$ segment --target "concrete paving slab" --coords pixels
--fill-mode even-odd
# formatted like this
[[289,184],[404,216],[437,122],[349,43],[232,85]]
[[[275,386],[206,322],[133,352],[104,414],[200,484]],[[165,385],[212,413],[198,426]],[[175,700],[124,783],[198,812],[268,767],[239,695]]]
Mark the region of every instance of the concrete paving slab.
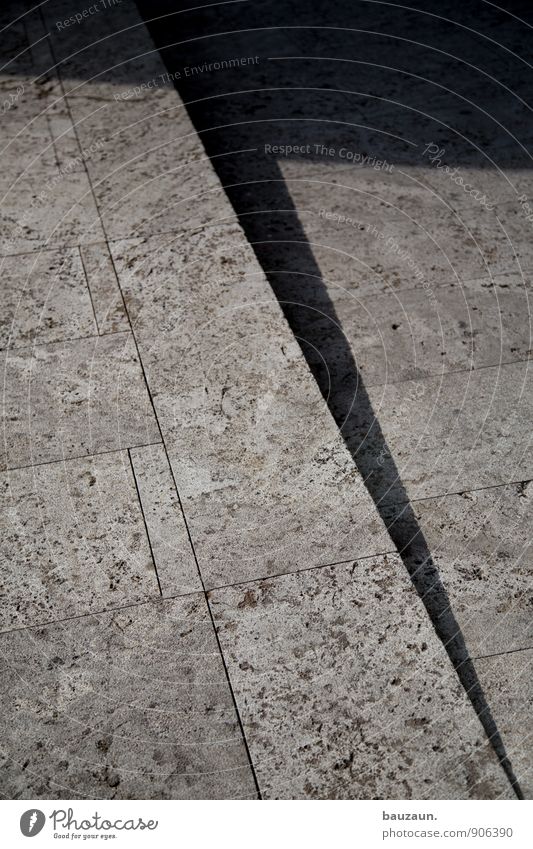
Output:
[[4,383],[3,394],[3,448],[1,466],[6,469],[65,459],[161,441],[133,340],[128,332],[104,337],[46,345],[6,352],[1,367]]
[[388,455],[375,425],[378,419],[388,449],[396,464],[409,498],[417,499],[533,478],[533,470],[529,457],[531,409],[531,365],[526,361],[468,372],[448,374],[441,377],[370,387],[368,394],[373,408],[374,418],[353,400],[353,415],[345,427],[346,436],[355,449],[363,444],[376,461],[375,472],[384,493],[384,503],[406,495],[397,491],[387,460]]
[[0,212],[2,232],[0,239],[0,254],[6,255],[26,252],[45,247],[74,247],[78,245],[101,241],[105,238],[87,177],[84,173],[68,173],[50,172],[35,180],[23,178],[15,182],[10,176],[4,177],[0,191],[2,202]]
[[[2,138],[17,138],[21,140],[28,136],[36,139],[40,142],[33,155],[37,155],[52,141],[48,119],[50,108],[56,101],[60,93],[57,87],[57,78],[52,74],[46,74],[42,77],[37,76],[32,70],[22,73],[15,71],[0,74],[0,100],[3,109]],[[16,153],[13,151],[11,166],[17,167]]]
[[[21,131],[17,136],[10,124],[6,126],[5,119],[0,132],[0,150],[3,160],[7,163],[12,181],[24,175],[33,175],[38,176],[44,170],[53,174],[57,174],[57,160],[49,125],[47,121],[40,125],[33,124],[29,131]],[[3,97],[0,93],[0,102]]]
[[39,629],[29,629],[0,636],[5,731],[2,756],[2,792],[10,798],[116,798],[139,799],[255,797],[255,789],[232,700],[203,594],[176,600],[152,603],[109,614],[87,617]]
[[533,624],[530,611],[533,600],[533,569],[530,562],[531,541],[530,537],[531,483],[522,483],[418,501],[412,505],[422,533],[440,574],[472,657],[525,648],[533,645]]
[[167,145],[179,142],[180,156],[196,153],[205,158],[205,152],[197,134],[189,124],[184,106],[162,73],[154,81],[154,87],[146,90],[136,83],[85,82],[81,78],[75,91],[66,96],[80,142],[83,147],[89,147],[96,137],[107,141],[91,160],[90,170],[95,179],[104,176],[131,159],[144,156],[156,148],[160,153],[159,169],[176,167],[176,151],[171,152]]
[[[161,115],[161,104],[173,101],[170,90],[145,98],[145,88],[165,70],[132,4],[119,4],[92,18],[90,26],[59,26],[73,12],[66,0],[45,4],[55,55],[61,60],[62,85],[68,91],[68,104],[58,99],[45,118],[58,164],[49,170],[65,171],[72,156],[67,179],[81,184],[85,165],[104,228],[88,242],[102,242],[86,254],[86,267],[100,333],[125,329],[119,303],[116,311],[107,306],[116,299],[104,239],[125,239],[111,248],[207,586],[271,576],[280,608],[262,601],[276,638],[268,634],[267,652],[259,652],[261,673],[283,666],[283,676],[274,677],[285,713],[277,709],[268,715],[261,702],[263,694],[255,680],[248,691],[257,712],[247,718],[257,738],[268,738],[263,750],[275,755],[264,772],[269,794],[301,792],[307,797],[354,794],[353,705],[361,716],[359,746],[365,746],[373,759],[365,793],[399,784],[405,797],[422,787],[428,799],[442,792],[457,796],[498,798],[510,792],[439,644],[422,638],[425,628],[436,640],[398,559],[410,597],[402,607],[403,592],[390,577],[376,587],[376,560],[365,577],[367,592],[345,590],[352,577],[341,580],[341,593],[310,577],[310,572],[276,578],[277,574],[385,551],[390,541],[241,230],[227,226],[235,215],[209,163],[202,161],[192,126],[183,109]],[[383,417],[389,445],[396,460],[405,448],[411,461],[408,491],[438,492],[464,460],[466,482],[507,475],[516,454],[524,447],[530,410],[520,408],[519,373],[507,374],[505,390],[496,397],[495,416],[482,420],[501,372],[474,379],[474,391],[459,408],[455,394],[471,384],[446,384],[446,413],[440,403],[438,383],[420,379],[431,372],[440,355],[434,341],[435,323],[417,296],[430,289],[448,285],[439,314],[449,352],[447,363],[456,368],[466,367],[463,348],[472,347],[476,362],[491,366],[498,347],[493,340],[475,337],[474,330],[500,329],[501,350],[518,347],[520,357],[529,355],[524,330],[512,327],[521,305],[513,285],[504,306],[480,283],[471,298],[483,306],[484,320],[462,328],[462,303],[451,285],[454,278],[485,275],[488,267],[503,271],[509,281],[508,258],[515,259],[493,220],[473,217],[480,249],[451,212],[438,213],[440,202],[420,186],[405,188],[405,176],[395,177],[386,190],[402,209],[392,211],[365,182],[371,197],[358,207],[344,197],[355,193],[336,184],[325,195],[337,214],[345,208],[363,214],[378,229],[357,231],[329,218],[325,224],[314,208],[325,203],[320,191],[297,193],[306,184],[292,180],[299,214],[307,215],[322,246],[280,247],[273,239],[289,240],[302,232],[286,218],[268,233],[279,270],[347,278],[357,295],[420,287],[418,293],[405,296],[406,313],[430,351],[417,383],[411,377],[410,344],[397,342],[391,299],[378,303],[380,316],[390,334],[383,340],[395,362],[403,359],[395,373],[408,387],[408,402],[387,386],[392,412]],[[24,730],[30,763],[38,767],[29,779],[28,762],[7,772],[7,784],[16,794],[216,797],[223,781],[191,775],[224,772],[222,794],[254,796],[241,739],[237,754],[203,753],[190,759],[181,747],[191,717],[219,716],[218,703],[199,705],[189,674],[182,701],[187,719],[178,747],[167,747],[163,756],[151,745],[140,751],[147,731],[168,734],[168,720],[154,713],[160,705],[150,703],[150,686],[138,686],[144,676],[154,674],[152,639],[159,647],[177,643],[175,632],[144,615],[138,634],[142,651],[121,642],[134,621],[105,618],[103,638],[95,634],[95,619],[82,619],[68,638],[68,650],[49,652],[58,669],[78,663],[81,673],[66,686],[61,672],[46,669],[48,680],[36,722],[39,738]],[[140,433],[160,438],[142,382],[130,333],[121,333],[131,347],[124,370],[115,352],[107,349],[94,374],[98,386],[95,430],[88,352],[60,357],[40,347],[31,356],[39,363],[37,391],[27,400],[27,361],[17,355],[14,378],[26,400],[7,410],[9,451],[14,448],[33,462],[33,442],[46,461],[76,454],[131,445]],[[304,138],[310,130],[337,145],[355,143],[358,150],[384,151],[397,165],[418,156],[409,136],[420,137],[421,132],[457,153],[454,142],[470,130],[472,146],[483,145],[494,124],[474,109],[461,112],[456,126],[440,127],[431,115],[421,121],[419,111],[427,102],[427,85],[420,80],[406,88],[415,109],[407,121],[399,121],[396,105],[383,110],[383,99],[372,115],[375,126],[363,128],[372,108],[367,109],[365,86],[376,91],[384,69],[360,65],[362,90],[355,98],[350,92],[310,92],[314,116],[295,108],[294,94],[305,81],[300,60],[270,66],[280,70],[276,85],[288,85],[285,94],[276,95],[278,114],[299,116],[293,125]],[[178,523],[163,448],[130,450],[156,563],[158,561],[169,593],[181,592],[189,576],[190,559],[173,563],[168,546],[172,537],[184,544],[183,526]],[[268,65],[274,27],[265,34],[257,87],[253,74],[246,80],[255,103],[252,112],[218,109],[222,101],[211,102],[212,123],[239,126],[251,118],[265,132],[264,119],[272,116]],[[360,638],[338,634],[338,606],[349,625],[363,606],[363,636],[352,651],[359,665],[350,679],[355,691],[368,673],[368,634],[377,628],[379,635],[370,663],[370,689],[358,700],[344,692],[346,640]],[[4,253],[15,252],[15,240],[34,251],[50,221],[45,216],[33,216],[33,203],[24,195],[10,212],[9,227],[16,225]],[[387,712],[393,718],[392,746],[399,757],[364,740],[365,729],[375,726],[380,674],[390,672]],[[298,704],[298,722],[304,725],[302,759],[309,764],[310,784],[301,784],[289,762],[289,782],[282,782],[293,741],[284,728],[292,722],[294,692],[303,694]],[[377,409],[381,391],[380,355],[371,338],[372,327],[357,315],[352,332],[362,334],[360,358],[377,392],[371,395]],[[319,676],[324,669],[332,693],[340,692],[340,718],[330,694],[315,688],[309,698],[306,687],[317,666],[305,667],[306,649],[311,626],[316,640],[313,650],[331,633],[335,652],[329,645],[319,653]],[[342,754],[335,761],[319,739],[305,748],[311,735],[301,718],[306,696],[325,716],[325,741],[332,740]],[[242,643],[232,660],[240,687],[251,642],[262,634],[257,619],[235,628]],[[133,670],[139,675],[133,688],[119,681],[114,672],[96,670],[92,653],[95,644],[109,657],[119,646],[121,677]],[[235,202],[231,184],[252,174],[239,148],[253,148],[255,143],[230,145],[217,152],[233,163],[233,177],[223,180]],[[415,712],[394,697],[394,690],[403,686],[402,698],[412,683],[396,682],[398,663],[424,672],[415,690]],[[228,593],[228,625],[254,612],[248,588],[222,590]],[[89,722],[101,714],[102,692],[122,700],[120,706],[103,713],[111,735],[101,735],[94,748]],[[35,664],[44,647],[59,640],[41,641],[42,628],[28,653],[12,644],[24,670],[30,667],[41,681],[42,669]],[[232,30],[240,27],[241,7],[229,8],[238,25],[227,28],[228,37],[205,39],[205,59],[219,58],[221,45],[232,46]],[[60,232],[63,246],[78,245],[85,239],[82,215]],[[291,50],[295,43],[312,48],[316,37],[310,30],[290,32],[277,43]],[[309,626],[277,619],[284,614],[285,589],[290,583],[289,606],[300,615],[311,608]],[[57,704],[87,732],[80,743],[79,726],[73,737],[57,722]],[[201,595],[186,609],[187,632],[193,620],[209,621]],[[287,676],[285,656],[280,660],[279,633],[287,633],[283,649],[296,642],[298,657]],[[259,186],[252,182],[246,190],[257,206],[236,204],[238,211],[255,213],[265,206]],[[439,424],[416,458],[418,435],[437,413]],[[521,210],[508,208],[513,238],[524,238]],[[391,100],[402,92],[401,70],[391,74],[386,94]],[[380,249],[386,234],[400,247],[408,242],[408,257]],[[403,43],[402,61],[418,63],[421,46]],[[235,37],[245,53],[255,47],[254,28]],[[346,69],[340,62],[328,77],[328,87],[344,84]],[[42,71],[48,61],[44,44],[31,54],[34,67]],[[168,707],[172,701],[171,731],[174,729],[176,696],[164,678],[162,684]],[[89,149],[80,162],[68,111],[73,113],[82,146]],[[458,452],[452,456],[453,416],[460,409]],[[367,38],[360,55],[375,61],[376,42]],[[141,102],[115,95],[139,85]],[[124,729],[132,729],[133,744],[114,745]],[[9,744],[22,756],[19,723]],[[427,773],[419,766],[429,742],[432,754]],[[109,374],[126,371],[126,393]],[[92,675],[99,704],[83,689]],[[50,220],[57,221],[59,206],[46,200]],[[370,433],[371,451],[383,452],[385,446]],[[126,236],[172,233],[169,240]],[[447,117],[446,94],[433,103]],[[485,442],[475,443],[478,426],[485,426]],[[519,256],[528,265],[530,249],[524,244]],[[325,34],[325,46],[340,40],[338,34]],[[183,39],[195,14],[183,18]],[[206,77],[192,94],[201,101]],[[229,95],[227,102],[245,103],[246,97]],[[347,252],[362,251],[359,260],[347,260]],[[276,749],[278,738],[286,745],[280,756]],[[68,180],[61,183],[61,192],[70,193]],[[215,9],[215,25],[219,12],[223,18],[227,7]],[[66,747],[67,757],[57,757],[59,747]],[[433,481],[432,452],[438,463]],[[464,346],[464,330],[474,334]],[[66,371],[50,388],[58,370]],[[275,18],[280,4],[268,8]],[[378,42],[388,51],[391,39]],[[187,64],[190,44],[182,49]],[[21,208],[30,207],[20,224]],[[408,740],[414,759],[401,741]],[[147,709],[139,720],[137,706]],[[42,723],[53,723],[54,735]],[[67,421],[66,440],[60,423]]]
[[228,214],[227,202],[222,190],[207,161],[181,162],[169,170],[158,168],[159,157],[156,150],[152,155],[125,165],[111,175],[94,184],[94,191],[105,230],[109,238],[117,240],[123,238],[196,229],[210,224],[212,220],[222,218]]
[[163,596],[189,593],[202,590],[201,582],[175,486],[165,451],[161,444],[130,449],[130,453],[153,555]]
[[97,332],[91,301],[79,252],[75,247],[70,249],[38,252],[0,258],[0,272],[2,276],[3,302],[3,314],[0,323],[0,348],[26,347],[36,343],[45,343],[91,336]]
[[[456,277],[462,280],[520,269],[516,256],[524,267],[531,267],[533,257],[528,247],[529,226],[516,203],[503,205],[493,211],[488,211],[478,205],[458,212],[447,208],[432,194],[415,185],[409,189],[403,186],[395,191],[388,189],[386,200],[381,194],[367,194],[364,189],[360,192],[338,180],[334,183],[306,180],[307,164],[300,160],[300,178],[287,180],[287,189],[314,253],[314,244],[329,246],[332,252],[330,263],[337,259],[335,272],[331,267],[321,268],[323,276],[344,279],[343,260],[345,252],[359,260],[366,279],[372,278],[372,272],[394,272],[407,280],[400,285],[409,288],[409,280],[419,268],[425,281],[433,286]],[[278,224],[272,226],[272,238],[284,238],[286,216],[279,216]],[[257,206],[265,203],[258,195]],[[390,185],[394,185],[394,173],[390,177]]]
[[[446,161],[446,152],[440,156],[431,149],[426,156],[431,167],[426,168],[426,182],[457,210],[477,210],[476,197],[485,196],[489,205],[493,206],[497,209],[508,204],[518,204],[518,198],[525,192],[529,195],[533,187],[531,171],[525,168],[504,168],[491,167],[488,163],[486,168],[476,168],[460,166],[451,167]],[[431,158],[435,158],[434,164]],[[471,190],[465,190],[465,186]]]
[[210,600],[261,790],[265,798],[363,799],[368,798],[510,798],[510,794],[491,748],[414,591],[399,556],[394,555],[323,569],[313,570],[211,592]]
[[426,289],[422,287],[361,295],[355,281],[323,280],[288,271],[276,273],[286,298],[295,304],[292,309],[302,326],[306,325],[310,359],[319,365],[321,358],[329,359],[330,340],[339,324],[349,343],[365,385],[420,378],[455,371],[486,367],[528,358],[533,350],[532,330],[528,319],[531,296],[531,281],[519,274],[487,278]]
[[159,596],[159,589],[127,451],[8,472],[1,477],[2,525],[1,561],[4,586],[0,628],[6,630],[34,625],[119,607]]
[[140,350],[204,580],[209,587],[312,565],[318,565],[391,550],[391,544],[372,501],[308,371],[297,343],[292,339],[279,308],[238,227],[229,225],[194,234],[125,241],[110,245]]
[[476,664],[481,681],[491,705],[494,716],[499,726],[507,752],[513,763],[514,769],[526,799],[533,799],[533,773],[532,766],[533,744],[533,710],[531,685],[533,658],[533,649],[525,651],[519,651],[481,659]]

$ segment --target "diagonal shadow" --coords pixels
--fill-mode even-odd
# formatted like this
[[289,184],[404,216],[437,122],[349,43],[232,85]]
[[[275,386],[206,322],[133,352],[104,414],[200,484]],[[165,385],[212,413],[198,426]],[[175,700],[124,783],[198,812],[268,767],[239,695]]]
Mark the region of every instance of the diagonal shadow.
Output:
[[[338,317],[277,164],[271,162],[264,176],[271,199],[271,209],[292,210],[290,235],[294,249],[283,253],[283,268],[276,268],[275,257],[279,244],[270,238],[269,215],[238,213],[247,206],[243,197],[249,190],[244,170],[242,185],[227,184],[224,163],[219,159],[214,159],[215,166],[230,198],[240,222],[270,283],[347,446],[418,594],[496,753],[518,798],[524,798],[490,709],[437,567],[408,497],[397,466],[391,453]],[[202,136],[209,156],[213,156],[207,133]],[[327,333],[323,332],[323,321],[327,321]]]
[[[199,82],[176,74],[186,64],[201,65],[210,46],[196,35],[201,31],[201,15],[188,31],[194,38],[184,45],[187,33],[181,28],[183,17],[171,15],[180,4],[138,0],[138,5],[169,72],[175,74],[175,84],[259,262],[265,273],[347,446],[419,596],[518,798],[524,798],[486,699],[445,588],[390,451],[336,311],[277,162],[273,158],[254,155],[264,145],[266,128],[272,113],[255,121],[260,96],[250,83],[247,105],[239,106],[240,121],[225,111],[232,94],[213,78]],[[276,122],[274,139],[287,142],[324,140],[324,133],[339,131],[310,123],[302,129],[292,124],[284,129]],[[302,96],[279,94],[281,116],[300,114],[309,107],[309,94]],[[267,25],[271,21],[254,6],[255,25]],[[238,21],[251,43],[248,52],[254,53],[254,37],[244,29],[249,20]],[[345,115],[334,106],[331,113],[345,118],[348,111],[344,103]],[[165,13],[171,16],[157,21],[154,16]],[[260,86],[265,83],[259,74],[256,82]],[[219,156],[241,150],[244,154]],[[263,93],[263,103],[271,97]],[[232,54],[226,43],[226,55]]]

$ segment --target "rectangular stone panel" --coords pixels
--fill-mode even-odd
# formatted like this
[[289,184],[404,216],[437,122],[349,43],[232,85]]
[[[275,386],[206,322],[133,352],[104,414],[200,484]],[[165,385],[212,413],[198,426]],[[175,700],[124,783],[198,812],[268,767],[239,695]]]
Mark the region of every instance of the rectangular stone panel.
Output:
[[45,345],[5,352],[1,366],[4,377],[3,400],[3,450],[0,463],[6,469],[76,457],[161,441],[134,343],[129,332],[104,337]]
[[0,629],[4,630],[49,622],[123,606],[159,596],[158,584],[127,451],[71,460],[3,473],[0,482],[2,503],[0,557],[4,588]]
[[211,604],[261,791],[266,799],[442,799],[509,798],[513,795],[492,749],[397,554],[324,569],[311,570],[210,592]]
[[533,601],[533,570],[531,564],[531,483],[523,483],[474,491],[413,502],[412,506],[430,552],[439,570],[451,604],[472,657],[519,649],[533,645],[533,623],[531,612]]

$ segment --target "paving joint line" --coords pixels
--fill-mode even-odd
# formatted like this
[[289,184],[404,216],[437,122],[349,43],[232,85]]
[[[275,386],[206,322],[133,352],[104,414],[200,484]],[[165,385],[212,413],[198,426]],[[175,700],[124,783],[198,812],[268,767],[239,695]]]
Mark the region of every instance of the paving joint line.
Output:
[[290,576],[317,570],[331,568],[352,563],[354,564],[359,562],[389,555],[398,555],[397,549],[361,556],[357,556],[342,560],[300,568],[285,572],[269,574],[231,583],[216,586],[206,588],[208,593],[216,592],[224,589],[237,587]]
[[83,342],[87,340],[99,340],[105,337],[112,336],[117,336],[123,334],[131,334],[130,329],[124,330],[117,330],[96,334],[90,334],[86,336],[74,337],[51,341],[43,341],[37,340],[28,345],[13,346],[7,347],[0,347],[0,352],[6,353],[33,350],[34,348],[47,347],[54,345],[59,345],[76,342]]
[[450,375],[463,374],[472,374],[479,371],[494,368],[492,369],[533,361],[533,355],[530,354],[521,358],[508,361],[502,361],[476,366],[472,368],[454,369],[447,371],[433,373],[411,378],[399,378],[395,380],[382,381],[375,383],[365,381],[365,386],[375,388],[393,386],[406,383],[418,383],[438,378],[443,378]]
[[162,589],[152,545],[147,522],[141,497],[131,453],[131,449],[127,449],[132,474],[135,485],[138,501],[142,516],[151,557],[158,585],[160,596],[163,597]]
[[161,441],[156,442],[130,446],[121,446],[117,448],[107,450],[68,457],[61,457],[57,459],[32,463],[25,465],[9,467],[0,472],[1,475],[6,475],[11,472],[51,465],[58,463],[66,463],[70,461],[82,460],[86,459],[89,460],[94,457],[117,453],[121,453],[132,449],[148,447],[161,444]]
[[408,501],[400,502],[396,503],[403,503],[407,506],[408,504],[417,502],[440,499],[457,495],[461,496],[467,493],[485,491],[490,489],[494,489],[531,483],[533,480],[532,478],[523,478],[495,484],[490,484],[480,487],[472,487],[455,491],[434,494],[434,495],[423,496],[412,498]]

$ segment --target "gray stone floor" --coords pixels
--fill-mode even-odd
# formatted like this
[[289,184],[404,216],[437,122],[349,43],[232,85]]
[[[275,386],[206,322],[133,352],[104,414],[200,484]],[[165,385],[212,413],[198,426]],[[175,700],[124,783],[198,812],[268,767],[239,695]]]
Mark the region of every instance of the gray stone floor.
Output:
[[[296,3],[285,5],[276,31],[206,40],[201,61],[259,54],[261,60],[243,83],[242,73],[196,76],[196,96],[265,87],[253,100],[216,96],[206,126],[238,129],[198,133],[204,115],[189,89],[162,83],[166,70],[193,64],[199,54],[191,42],[159,54],[135,5],[125,1],[78,23],[60,26],[74,11],[67,0],[52,0],[8,26],[3,41],[0,206],[2,445],[0,453],[2,602],[0,630],[4,727],[0,792],[5,798],[515,798],[508,771],[498,760],[497,728],[524,795],[532,796],[532,574],[530,558],[531,287],[532,249],[518,191],[529,192],[532,178],[502,129],[504,169],[481,169],[474,155],[461,164],[462,173],[493,200],[497,211],[483,209],[404,143],[391,153],[382,142],[399,131],[395,106],[322,91],[313,93],[314,130],[282,119],[304,115],[296,99],[272,99],[269,73],[281,89],[308,80],[301,66],[267,57],[302,55],[342,56],[347,47],[333,30],[288,32],[284,16],[296,21]],[[393,529],[409,511],[431,554],[485,696],[483,709],[457,675]],[[260,145],[316,142],[378,153],[394,165],[388,172],[312,157],[267,158]],[[402,125],[404,139],[439,143],[454,157],[466,147],[419,113]],[[244,28],[234,5],[206,12],[205,25],[218,33]],[[279,11],[264,2],[251,8],[250,27]],[[408,88],[414,109],[427,104],[419,79]],[[510,107],[505,126],[516,134],[524,128],[519,110]],[[443,93],[433,103],[442,121],[455,118]],[[138,4],[147,18],[166,12],[166,3]],[[500,73],[499,60],[480,46],[478,60]],[[487,137],[481,120],[469,128],[476,146]],[[183,20],[183,42],[198,26],[193,13]],[[330,88],[355,88],[335,70]],[[159,44],[159,24],[173,34],[174,21],[149,24]],[[1,26],[18,17],[8,3]],[[398,97],[399,72],[385,94]],[[362,45],[360,60],[377,58]]]

